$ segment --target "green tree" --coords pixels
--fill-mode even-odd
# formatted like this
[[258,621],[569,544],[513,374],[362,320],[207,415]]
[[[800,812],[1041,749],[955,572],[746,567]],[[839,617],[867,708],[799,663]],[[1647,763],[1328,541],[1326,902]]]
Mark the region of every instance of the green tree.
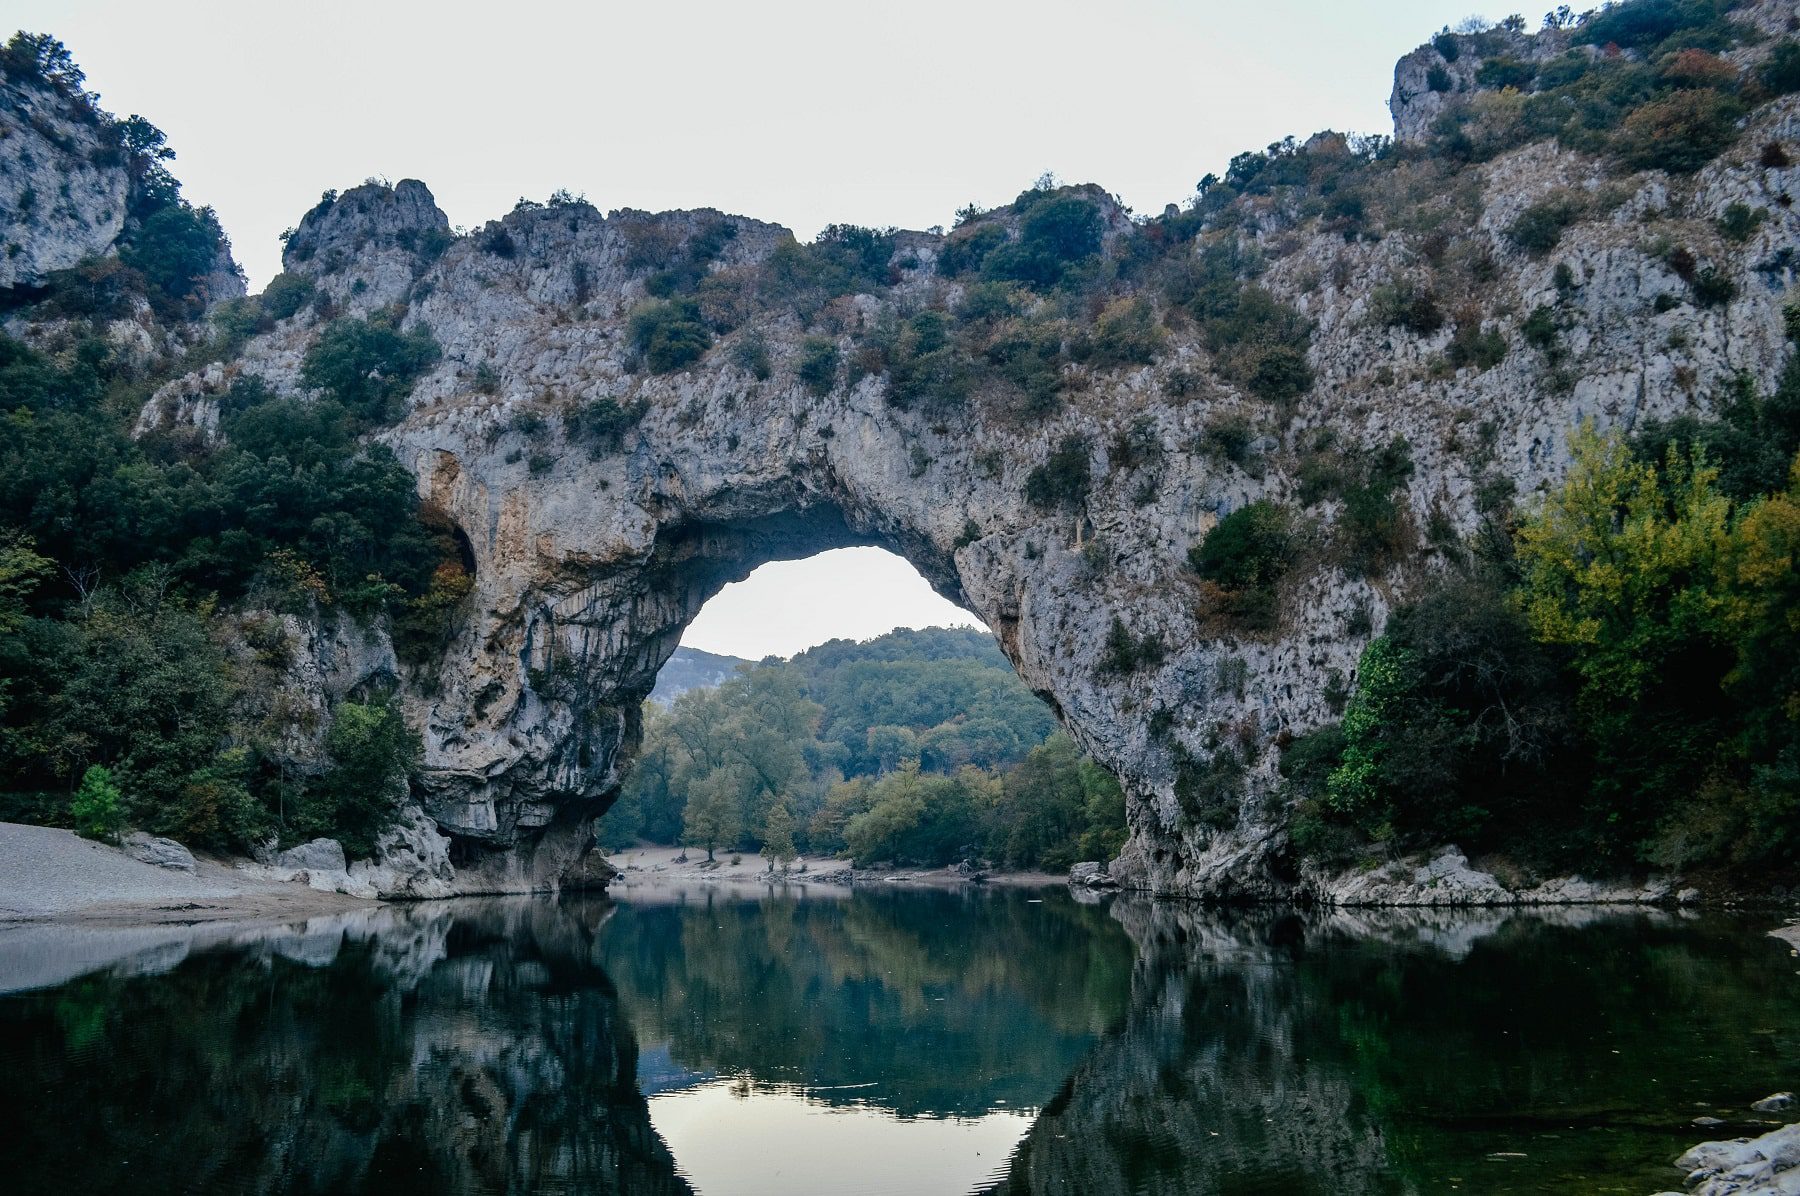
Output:
[[743,834],[741,777],[734,768],[727,767],[710,772],[688,784],[688,799],[683,814],[684,835],[688,844],[705,848],[709,862],[714,860],[717,847],[736,842]]
[[349,857],[372,855],[379,835],[389,827],[406,792],[407,781],[416,768],[421,748],[417,735],[411,731],[397,705],[384,697],[365,702],[343,701],[336,707],[323,744],[331,765],[324,775],[307,786],[296,823],[299,834],[337,836]]
[[647,366],[655,373],[667,373],[698,361],[712,344],[712,334],[701,314],[697,303],[689,298],[665,301],[653,301],[641,305],[632,312],[629,325],[633,343]]
[[[28,602],[54,563],[35,552],[30,539],[15,532],[0,530],[0,643],[4,643],[24,627],[28,612]],[[5,651],[0,651],[0,717],[6,713],[10,668],[25,665],[24,661],[8,662]]]
[[771,866],[779,865],[785,872],[788,865],[798,854],[795,839],[797,824],[789,804],[785,799],[778,799],[770,808],[765,817],[760,834],[764,853],[771,862]]
[[91,765],[84,773],[80,784],[71,801],[70,811],[78,833],[88,838],[111,841],[117,838],[123,822],[123,806],[120,793],[110,770],[100,765]]

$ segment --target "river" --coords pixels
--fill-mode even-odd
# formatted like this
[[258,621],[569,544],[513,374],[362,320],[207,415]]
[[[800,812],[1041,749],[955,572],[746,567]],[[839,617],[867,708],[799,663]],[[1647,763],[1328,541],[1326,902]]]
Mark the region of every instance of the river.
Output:
[[[1745,1105],[1800,1078],[1800,991],[1787,947],[1763,934],[1767,921],[1655,911],[1224,913],[1126,898],[1078,902],[1066,890],[631,892],[629,899],[483,900],[382,907],[285,926],[93,930],[44,927],[0,933],[0,1183],[7,1193],[666,1193],[907,1196],[928,1193],[1647,1193],[1680,1184],[1668,1161],[1694,1141],[1747,1127]],[[1733,1123],[1709,1133],[1690,1124],[1708,1113]]]

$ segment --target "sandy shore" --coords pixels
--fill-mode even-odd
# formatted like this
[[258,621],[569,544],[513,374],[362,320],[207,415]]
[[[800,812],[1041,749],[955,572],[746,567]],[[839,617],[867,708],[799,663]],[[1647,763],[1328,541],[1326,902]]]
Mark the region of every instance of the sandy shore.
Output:
[[221,861],[197,856],[193,874],[143,863],[115,847],[82,839],[71,831],[0,822],[0,924],[75,921],[119,925],[182,924],[227,919],[304,916],[363,907],[374,903],[334,893],[316,891],[300,883],[278,882],[250,877]]
[[[232,861],[198,856],[193,874],[144,863],[117,847],[82,839],[71,831],[0,822],[0,925],[79,922],[114,926],[179,925],[213,921],[302,917],[364,907],[375,903],[294,883],[262,879],[233,867]],[[708,868],[703,850],[645,846],[613,854],[608,860],[620,873],[608,889],[622,895],[638,890],[720,886],[761,888],[773,885],[844,888],[885,884],[915,887],[959,887],[973,882],[955,869],[856,870],[849,859],[805,858],[794,861],[786,872],[770,870],[768,861],[756,853],[717,853],[715,866]],[[1039,887],[1064,884],[1065,877],[1046,873],[1016,872],[989,874],[983,882],[992,886]]]
[[[699,849],[645,845],[610,854],[607,860],[620,874],[608,887],[609,892],[628,893],[631,889],[686,887],[700,885],[786,885],[844,887],[888,884],[915,887],[958,887],[975,882],[954,868],[928,869],[857,869],[849,859],[805,856],[792,862],[786,871],[770,871],[770,862],[759,853],[715,852],[715,866],[707,866],[706,853]],[[981,883],[993,886],[1034,888],[1067,884],[1066,876],[1040,872],[997,872],[986,875]]]

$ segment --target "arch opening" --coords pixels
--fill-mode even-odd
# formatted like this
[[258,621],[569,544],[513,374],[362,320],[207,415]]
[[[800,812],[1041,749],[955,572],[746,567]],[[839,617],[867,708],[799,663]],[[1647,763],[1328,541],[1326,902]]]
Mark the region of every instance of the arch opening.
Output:
[[959,869],[967,875],[999,868],[1064,873],[1079,859],[1109,859],[1125,841],[1124,799],[1116,779],[1084,755],[1060,728],[1055,708],[1024,684],[987,625],[949,599],[904,557],[884,547],[862,544],[763,562],[717,589],[676,631],[681,643],[661,662],[643,707],[614,799],[598,824],[597,840],[621,868],[732,867],[746,874],[850,865]]

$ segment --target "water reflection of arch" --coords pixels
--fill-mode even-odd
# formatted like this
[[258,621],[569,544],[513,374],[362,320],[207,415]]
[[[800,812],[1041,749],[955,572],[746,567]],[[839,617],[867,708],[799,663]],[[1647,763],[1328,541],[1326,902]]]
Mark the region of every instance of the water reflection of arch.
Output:
[[10,1192],[434,1193],[567,1192],[673,1194],[690,1192],[651,1126],[636,1081],[636,1046],[596,952],[602,905],[484,901],[382,908],[285,927],[203,932],[184,942],[164,937],[59,989],[9,998],[0,1021],[2,1072],[33,1081],[29,1094],[0,1077],[0,1100],[9,1128],[0,1158]]

